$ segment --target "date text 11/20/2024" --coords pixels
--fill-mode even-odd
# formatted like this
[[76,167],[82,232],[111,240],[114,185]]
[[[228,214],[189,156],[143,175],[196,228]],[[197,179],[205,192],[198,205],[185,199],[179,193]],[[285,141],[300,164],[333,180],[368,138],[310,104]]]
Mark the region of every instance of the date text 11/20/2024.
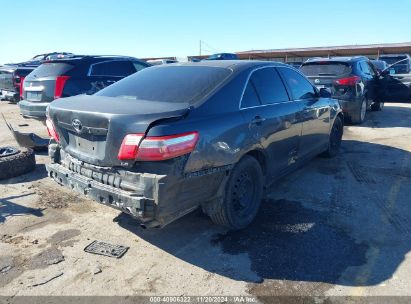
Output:
[[257,298],[250,296],[193,296],[195,297],[189,296],[153,296],[148,300],[152,303],[224,303],[222,302],[229,303],[257,303]]

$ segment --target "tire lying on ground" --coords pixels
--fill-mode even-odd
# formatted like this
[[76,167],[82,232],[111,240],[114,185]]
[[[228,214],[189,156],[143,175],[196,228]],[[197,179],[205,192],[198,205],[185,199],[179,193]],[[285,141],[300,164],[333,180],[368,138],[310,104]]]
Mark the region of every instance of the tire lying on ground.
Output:
[[18,176],[32,171],[35,169],[35,155],[33,150],[24,148],[8,147],[0,147],[0,180]]

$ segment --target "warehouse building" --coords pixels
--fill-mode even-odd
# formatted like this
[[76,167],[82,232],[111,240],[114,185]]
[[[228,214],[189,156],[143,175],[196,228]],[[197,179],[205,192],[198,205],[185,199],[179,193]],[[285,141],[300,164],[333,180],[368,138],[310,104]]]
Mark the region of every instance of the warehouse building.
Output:
[[[255,50],[236,52],[240,59],[257,60],[279,61],[280,62],[299,63],[303,62],[309,58],[316,57],[354,56],[359,55],[364,55],[370,58],[377,58],[383,54],[401,54],[406,53],[411,54],[411,42],[406,42],[404,43],[370,44],[366,45],[347,45],[341,46],[319,47],[301,48],[281,49],[259,50]],[[200,59],[208,57],[208,55],[204,55],[202,56],[189,56],[188,59],[196,58]]]

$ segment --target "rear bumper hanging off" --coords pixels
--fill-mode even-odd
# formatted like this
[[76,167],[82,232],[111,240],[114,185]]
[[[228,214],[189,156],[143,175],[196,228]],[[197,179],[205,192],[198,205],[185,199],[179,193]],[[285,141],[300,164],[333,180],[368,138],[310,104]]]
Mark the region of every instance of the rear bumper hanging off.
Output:
[[23,116],[41,120],[45,120],[46,118],[46,109],[49,104],[48,102],[31,102],[26,100],[22,100],[18,103],[19,105],[20,111]]
[[58,164],[47,164],[46,167],[48,175],[58,183],[78,192],[88,196],[100,203],[116,208],[131,215],[144,223],[154,220],[155,210],[155,200],[152,198],[148,198],[137,194],[100,183],[90,178],[85,177],[69,170]]

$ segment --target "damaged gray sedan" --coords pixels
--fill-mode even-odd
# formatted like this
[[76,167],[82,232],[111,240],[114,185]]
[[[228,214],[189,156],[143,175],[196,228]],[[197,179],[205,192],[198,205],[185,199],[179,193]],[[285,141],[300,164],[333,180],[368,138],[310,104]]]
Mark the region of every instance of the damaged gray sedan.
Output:
[[116,83],[91,96],[78,96],[59,99],[50,104],[47,114],[47,127],[53,142],[49,147],[51,163],[47,165],[48,174],[58,183],[89,196],[97,201],[132,215],[145,227],[161,227],[200,207],[216,223],[232,229],[242,229],[251,223],[257,214],[263,194],[264,188],[318,154],[333,157],[339,152],[343,130],[343,115],[339,105],[326,90],[318,90],[296,69],[281,63],[251,61],[206,61],[198,63],[174,64],[147,68]]

